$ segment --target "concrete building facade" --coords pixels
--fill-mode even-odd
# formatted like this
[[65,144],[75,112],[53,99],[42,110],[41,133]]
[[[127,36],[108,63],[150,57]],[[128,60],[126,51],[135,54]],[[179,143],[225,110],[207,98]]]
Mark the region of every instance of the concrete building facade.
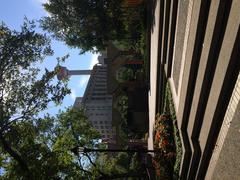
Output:
[[110,143],[115,143],[116,132],[112,125],[112,95],[107,93],[107,67],[103,62],[102,58],[104,57],[100,56],[100,61],[101,59],[102,64],[98,64],[93,67],[87,86],[83,97],[77,97],[75,101],[74,106],[76,108],[82,106],[85,110],[86,115],[93,126],[99,131],[102,136],[103,141]]
[[[150,119],[154,117],[157,112],[161,112],[162,106],[165,83],[169,81],[174,102],[178,125],[182,141],[183,149],[183,155],[179,179],[186,180],[199,179],[239,179],[239,150],[240,145],[239,124],[239,87],[240,53],[240,0],[215,0],[209,1],[199,0],[189,0],[183,1],[173,0],[169,1],[165,0],[159,0],[156,6],[158,12],[157,26],[158,24],[158,46],[157,57],[151,60],[151,65],[154,64],[158,66],[152,66],[151,82],[156,79],[155,85],[151,85],[150,92],[151,92],[150,101],[154,103],[156,108],[151,115]],[[151,39],[153,44],[155,39]],[[152,97],[156,97],[156,101]]]

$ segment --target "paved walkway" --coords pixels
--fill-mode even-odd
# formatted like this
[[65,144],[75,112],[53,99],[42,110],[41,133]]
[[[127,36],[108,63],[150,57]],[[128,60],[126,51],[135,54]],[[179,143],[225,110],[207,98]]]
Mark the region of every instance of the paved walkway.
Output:
[[158,51],[159,27],[159,17],[160,11],[159,13],[160,7],[160,2],[156,0],[154,4],[153,5],[154,13],[152,26],[151,33],[150,55],[150,81],[149,100],[149,132],[148,145],[148,149],[153,149],[153,124],[154,126],[156,111],[155,113],[156,105],[156,96],[157,82],[156,84],[157,78],[157,69],[158,55]]

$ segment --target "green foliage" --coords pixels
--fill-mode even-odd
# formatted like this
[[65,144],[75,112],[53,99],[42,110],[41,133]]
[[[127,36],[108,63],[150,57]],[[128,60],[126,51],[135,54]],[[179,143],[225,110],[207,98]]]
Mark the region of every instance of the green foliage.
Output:
[[99,169],[104,173],[107,178],[107,176],[111,177],[111,175],[129,174],[138,172],[141,167],[140,168],[140,163],[138,158],[138,154],[137,153],[131,154],[133,153],[129,154],[124,152],[120,152],[122,153],[114,154],[115,155],[103,154],[99,155],[96,161],[96,163]]
[[142,54],[143,56],[144,50],[144,49],[146,46],[145,38],[146,34],[146,15],[147,13],[145,7],[146,9],[146,5],[143,3],[142,5],[134,8],[128,9],[125,10],[125,18],[123,18],[123,22],[127,33],[125,34],[124,38],[118,40],[113,43],[119,48],[122,49],[131,49],[131,50]]
[[130,68],[123,67],[121,68],[117,71],[116,78],[118,82],[122,82],[132,80],[134,79],[134,71]]
[[70,47],[77,47],[81,49],[81,53],[88,51],[99,51],[104,50],[110,41],[117,41],[127,49],[132,49],[138,51],[137,44],[140,42],[141,36],[144,32],[145,26],[145,5],[139,6],[135,8],[128,8],[123,5],[124,0],[94,0],[90,1],[84,0],[61,1],[49,0],[48,3],[44,4],[44,8],[51,14],[49,17],[44,17],[40,21],[44,30],[53,33],[53,36],[59,40],[65,41]]
[[165,98],[164,109],[165,113],[169,114],[171,118],[173,121],[173,125],[174,133],[173,133],[176,149],[176,161],[174,167],[174,174],[176,177],[177,180],[179,173],[181,164],[182,156],[182,146],[180,137],[179,132],[179,128],[178,130],[176,115],[174,105],[171,92],[169,83],[167,83],[166,86],[165,94]]
[[126,95],[122,95],[118,97],[118,99],[114,105],[114,108],[116,108],[120,114],[121,116],[121,117],[125,123],[127,123],[127,119],[125,118],[127,118],[128,108],[128,97]]
[[[82,110],[67,109],[65,112],[60,112],[55,118],[47,115],[43,118],[37,118],[32,121],[28,121],[16,123],[14,127],[9,132],[5,134],[6,139],[11,143],[11,147],[17,150],[24,158],[28,165],[32,179],[77,179],[87,177],[91,174],[85,175],[82,170],[83,168],[78,156],[74,155],[71,151],[71,149],[78,145],[82,145],[90,147],[98,146],[96,142],[100,137],[98,133],[89,123]],[[5,162],[3,166],[6,172],[3,177],[8,179],[27,178],[27,176],[19,167],[15,160],[13,158],[4,152],[0,154],[6,159],[2,160]]]
[[55,38],[65,41],[69,46],[82,48],[81,49],[82,54],[87,51],[104,50],[108,42],[112,40],[117,40],[121,38],[126,33],[122,18],[123,18],[123,9],[121,8],[122,0],[95,0],[91,1],[83,0],[61,1],[49,0],[49,3],[44,4],[44,8],[52,15],[49,17],[45,17],[41,20],[42,28],[51,32],[52,32]]
[[[154,141],[155,147],[155,148],[159,148],[165,151],[161,154],[156,155],[155,159],[154,159],[153,163],[157,171],[156,171],[159,176],[160,177],[164,179],[170,178],[177,179],[179,174],[182,156],[182,149],[181,140],[179,135],[179,131],[177,125],[176,115],[169,83],[166,83],[165,85],[164,106],[163,110],[164,114],[168,114],[167,115],[156,116],[155,129],[154,135],[155,135]],[[166,140],[165,143],[163,143],[165,139]],[[167,120],[166,122],[166,118],[167,116]]]
[[[35,156],[35,152],[31,153],[28,151],[31,149],[42,149],[42,144],[33,144],[35,139],[31,138],[36,136],[34,129],[32,127],[33,120],[38,114],[40,112],[46,109],[50,101],[57,104],[61,103],[64,96],[70,92],[66,84],[59,81],[54,84],[53,79],[55,76],[55,72],[46,70],[40,77],[39,73],[40,71],[36,66],[36,64],[42,61],[45,57],[53,54],[50,45],[50,40],[44,35],[35,32],[34,28],[35,28],[34,22],[30,22],[26,18],[20,32],[9,29],[4,23],[0,24],[0,141],[1,157],[5,157],[3,161],[1,158],[1,165],[6,168],[6,175],[12,179],[16,179],[14,174],[8,175],[8,168],[11,167],[6,165],[10,162],[15,171],[30,177],[31,173],[28,164],[32,160],[30,157],[29,162],[24,159],[26,155]],[[19,148],[26,151],[21,152],[20,153]],[[21,142],[28,143],[27,145]],[[21,137],[24,139],[19,139]]]
[[55,75],[55,72],[51,72],[46,69],[41,78],[37,78],[38,74],[40,70],[34,65],[40,62],[47,56],[53,53],[50,46],[50,40],[44,35],[39,34],[34,32],[34,24],[25,20],[21,32],[11,31],[6,25],[2,24],[0,26],[0,30],[1,34],[0,39],[0,79],[0,110],[2,117],[1,116],[0,128],[6,128],[1,130],[7,130],[9,122],[15,119],[20,121],[23,116],[26,119],[47,108],[47,104],[52,101],[58,104],[69,91],[66,84],[59,82],[53,85],[52,81]]

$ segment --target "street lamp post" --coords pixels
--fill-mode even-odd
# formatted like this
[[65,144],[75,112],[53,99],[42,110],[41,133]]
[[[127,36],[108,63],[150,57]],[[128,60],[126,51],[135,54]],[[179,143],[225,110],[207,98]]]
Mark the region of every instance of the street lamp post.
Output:
[[[76,155],[79,155],[79,153],[83,153],[88,156],[88,158],[90,158],[88,154],[90,152],[118,152],[135,153],[161,153],[163,152],[159,149],[155,150],[137,149],[96,149],[86,148],[88,147],[75,146],[75,147],[70,150]],[[147,174],[137,174],[131,175],[129,176],[129,174],[122,174],[125,175],[121,177],[142,177],[145,175],[150,179],[151,175],[150,175],[147,167],[145,167],[146,169]],[[98,178],[101,179],[105,179],[105,177],[101,177],[103,178]],[[90,160],[90,162],[92,162],[91,159]],[[114,178],[114,175],[113,176]]]
[[83,152],[81,153],[96,152],[127,152],[131,153],[129,152],[135,153],[133,152],[142,153],[161,153],[161,150],[160,149],[154,150],[138,149],[93,149],[85,147],[84,147],[77,146],[73,148],[72,151],[73,152],[76,154],[80,152],[80,153]]

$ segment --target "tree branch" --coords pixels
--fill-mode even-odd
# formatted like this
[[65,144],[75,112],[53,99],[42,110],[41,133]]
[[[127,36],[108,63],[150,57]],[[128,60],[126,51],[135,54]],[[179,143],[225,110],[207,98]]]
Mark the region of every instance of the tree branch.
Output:
[[24,160],[18,153],[14,151],[10,145],[2,135],[0,133],[0,140],[2,144],[4,150],[10,154],[18,163],[22,170],[28,174],[30,174],[30,172],[27,164]]
[[4,131],[8,129],[6,128],[9,128],[11,124],[19,120],[20,119],[21,119],[25,116],[23,115],[21,116],[16,118],[9,122],[2,126],[4,127],[1,127],[0,132],[0,134],[3,134]]
[[85,155],[88,159],[91,164],[96,168],[99,173],[100,174],[104,177],[108,177],[108,175],[102,172],[92,160],[90,156],[86,153],[82,154]]
[[40,103],[36,103],[30,110],[31,103],[29,103],[27,108],[26,108],[25,112],[22,113],[22,115],[8,122],[1,127],[0,128],[0,134],[1,134],[15,122],[16,122],[21,119],[22,119],[33,111],[39,104]]
[[[84,172],[84,173],[89,175],[92,176],[92,172],[89,171],[84,169],[82,165],[80,155],[77,153],[73,153],[77,156],[79,167],[78,165],[79,170]],[[79,139],[78,139],[76,134],[74,130],[72,122],[70,120],[71,126],[70,127],[72,131],[74,137],[79,144]]]

